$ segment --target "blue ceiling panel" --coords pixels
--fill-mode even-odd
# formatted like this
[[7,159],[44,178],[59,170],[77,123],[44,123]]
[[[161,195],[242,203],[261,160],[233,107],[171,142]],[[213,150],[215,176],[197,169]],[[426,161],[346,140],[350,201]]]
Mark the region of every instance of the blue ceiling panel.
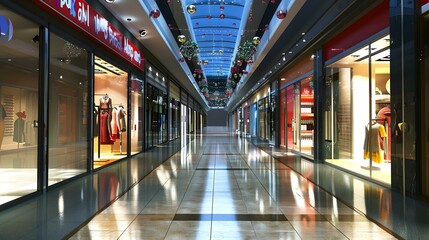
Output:
[[241,24],[241,20],[246,2],[245,0],[204,0],[200,1],[196,0],[185,0],[185,6],[194,5],[196,9],[195,13],[190,15],[191,22],[194,34],[193,38],[198,44],[200,52],[200,58],[203,62],[208,60],[208,64],[203,64],[204,74],[208,80],[215,76],[217,78],[222,77],[225,82],[228,76],[228,72],[231,65],[232,57],[239,33],[239,28]]

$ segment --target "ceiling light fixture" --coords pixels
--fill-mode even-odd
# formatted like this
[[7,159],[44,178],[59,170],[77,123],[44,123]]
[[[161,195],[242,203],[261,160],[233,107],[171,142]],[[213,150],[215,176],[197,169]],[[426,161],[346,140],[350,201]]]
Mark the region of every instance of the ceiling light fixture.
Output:
[[108,3],[112,3],[116,1],[115,0],[104,0]]
[[147,35],[147,31],[143,29],[139,31],[140,38],[141,37],[143,37]]

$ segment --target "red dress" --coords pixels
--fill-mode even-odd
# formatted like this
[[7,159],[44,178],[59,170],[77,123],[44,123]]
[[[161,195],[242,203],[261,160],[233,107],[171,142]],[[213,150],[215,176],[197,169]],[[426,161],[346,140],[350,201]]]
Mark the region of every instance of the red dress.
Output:
[[100,98],[100,113],[99,111],[100,116],[100,120],[99,124],[100,134],[99,133],[100,144],[113,144],[114,142],[111,138],[111,129],[110,125],[111,115],[110,110],[111,112],[111,100],[110,98],[104,99],[106,98]]

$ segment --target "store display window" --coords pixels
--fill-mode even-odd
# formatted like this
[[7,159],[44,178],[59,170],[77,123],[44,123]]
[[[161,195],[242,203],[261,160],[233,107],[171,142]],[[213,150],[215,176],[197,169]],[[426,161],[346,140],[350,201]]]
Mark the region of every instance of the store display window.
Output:
[[170,140],[176,139],[176,138],[180,137],[180,88],[176,85],[174,83],[170,82],[169,88],[170,92],[170,107],[169,105],[170,112],[169,116],[170,120]]
[[266,97],[264,98],[259,100],[258,103],[258,128],[257,126],[258,132],[258,137],[264,140],[268,140],[268,125],[267,116],[269,109],[269,101],[268,97]]
[[300,104],[299,97],[299,84],[292,84],[287,87],[286,90],[287,97],[286,102],[286,107],[287,135],[286,133],[287,139],[287,150],[294,150],[299,151],[300,142],[299,133],[299,102]]
[[128,131],[127,122],[128,90],[128,74],[124,71],[99,57],[95,57],[94,70],[95,74],[94,81],[94,107],[95,111],[94,148],[94,169],[127,156],[127,147]]
[[325,131],[325,145],[326,161],[345,169],[374,179],[387,184],[391,184],[391,135],[396,130],[391,130],[390,85],[390,35],[385,35],[351,52],[344,57],[331,64],[327,64],[325,86],[326,96],[324,105]]
[[131,109],[130,113],[131,127],[130,131],[131,137],[131,154],[135,154],[141,152],[143,149],[143,140],[144,136],[143,133],[143,124],[144,88],[144,83],[141,79],[134,75],[131,75],[130,94],[130,105]]
[[86,50],[64,39],[51,32],[50,36],[49,67],[50,71],[49,76],[49,102],[48,117],[49,121],[48,136],[48,153],[49,159],[48,184],[51,185],[80,174],[87,171],[88,151],[88,125],[89,121],[88,116],[88,77],[87,60],[88,54]]
[[10,10],[0,4],[0,110],[0,171],[1,175],[0,182],[0,205],[33,192],[37,191],[37,182],[38,118],[39,107],[38,103],[39,87],[39,26]]

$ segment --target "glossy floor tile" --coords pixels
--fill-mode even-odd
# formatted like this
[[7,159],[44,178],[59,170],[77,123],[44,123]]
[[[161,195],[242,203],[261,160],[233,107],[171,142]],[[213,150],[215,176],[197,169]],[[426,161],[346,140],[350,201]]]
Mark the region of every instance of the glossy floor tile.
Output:
[[362,214],[324,190],[302,175],[274,158],[269,154],[245,140],[229,133],[227,128],[208,128],[200,136],[193,138],[191,142],[145,177],[133,187],[74,233],[69,239],[254,239],[398,239],[393,236]]

